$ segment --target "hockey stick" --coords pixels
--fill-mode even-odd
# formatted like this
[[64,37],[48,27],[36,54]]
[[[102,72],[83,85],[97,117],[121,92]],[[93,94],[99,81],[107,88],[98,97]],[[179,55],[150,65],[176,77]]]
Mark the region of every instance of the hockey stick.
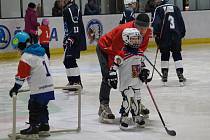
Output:
[[154,71],[155,69],[162,79],[162,76],[158,70],[157,70],[155,66],[156,64],[157,57],[158,53],[158,49],[159,50],[157,46],[155,58],[154,65],[152,65],[152,64],[146,56],[145,57],[150,64],[151,64],[153,68],[152,73],[152,75],[148,80],[149,83],[152,79],[154,74]]
[[176,134],[177,133],[173,130],[169,130],[166,126],[161,114],[155,101],[151,91],[147,83],[147,80],[145,83],[151,97],[157,111],[163,125],[168,135],[169,134],[171,136],[175,136]]
[[16,103],[17,97],[15,93],[14,92],[12,97],[13,101],[13,123],[12,136],[12,140],[16,140]]
[[[147,82],[150,82],[152,80],[154,71],[155,69],[156,71],[160,76],[162,79],[162,74],[159,72],[155,66],[156,65],[153,65],[151,61],[147,58],[148,57],[144,55],[145,58],[153,68],[153,72],[151,78],[149,78],[148,77]],[[155,61],[155,63],[156,63],[156,62]]]
[[[157,44],[156,54],[153,68],[152,73],[151,79],[150,77],[148,80],[149,83],[152,79],[154,74],[154,70],[155,70],[158,72],[159,76],[160,74],[156,69],[155,67],[157,58],[157,56],[159,48],[159,44]],[[167,9],[167,5],[166,7],[166,11],[165,9],[164,14],[163,23],[161,27],[160,36],[159,40],[163,39],[162,38],[163,30],[165,22],[166,15]],[[162,74],[161,77],[162,79]],[[148,60],[148,59],[147,58],[147,60]]]

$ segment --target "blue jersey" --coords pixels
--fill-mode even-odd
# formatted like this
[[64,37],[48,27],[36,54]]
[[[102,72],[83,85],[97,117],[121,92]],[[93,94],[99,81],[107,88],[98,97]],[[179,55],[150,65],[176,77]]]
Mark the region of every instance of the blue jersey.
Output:
[[76,46],[80,47],[80,50],[86,50],[86,41],[84,25],[83,23],[82,16],[81,12],[77,5],[74,3],[68,3],[64,8],[63,12],[64,30],[65,33],[64,38],[64,42],[69,38],[70,38],[76,41],[78,45]]
[[178,38],[182,39],[185,35],[186,29],[185,31],[185,26],[184,21],[182,17],[180,9],[176,6],[169,4],[164,4],[159,6],[155,9],[152,21],[153,33],[155,35],[164,40],[171,36],[171,34],[176,34]]
[[120,20],[120,24],[122,24],[135,20],[134,10],[130,8],[126,8],[123,13],[122,19]]

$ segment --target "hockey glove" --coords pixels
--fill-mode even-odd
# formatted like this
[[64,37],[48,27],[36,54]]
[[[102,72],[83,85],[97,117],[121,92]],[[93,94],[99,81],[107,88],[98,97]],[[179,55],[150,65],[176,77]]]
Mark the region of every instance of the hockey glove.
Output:
[[109,71],[108,81],[108,85],[112,88],[117,89],[117,87],[118,79],[116,70],[113,69]]
[[9,95],[12,99],[13,95],[17,95],[18,93],[18,91],[21,87],[21,85],[20,85],[16,83],[15,83],[14,87],[10,90]]
[[146,82],[148,77],[149,77],[150,71],[147,69],[142,69],[140,74],[139,77],[142,82]]
[[67,47],[71,47],[73,45],[74,41],[75,40],[69,37],[65,39],[64,39],[63,43],[63,47],[66,48]]

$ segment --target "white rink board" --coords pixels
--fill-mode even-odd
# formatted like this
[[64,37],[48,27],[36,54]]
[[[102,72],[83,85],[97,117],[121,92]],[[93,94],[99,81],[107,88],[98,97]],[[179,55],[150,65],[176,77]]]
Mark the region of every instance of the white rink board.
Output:
[[[206,10],[204,11],[187,11],[183,12],[183,16],[185,21],[186,26],[186,30],[187,30],[185,39],[204,38],[210,38],[210,30],[209,26],[210,20],[210,10]],[[122,15],[120,14],[115,14],[111,15],[103,15],[87,16],[83,16],[84,25],[86,30],[88,22],[94,19],[97,19],[101,23],[103,31],[103,34],[108,32],[113,28],[119,24],[120,19]],[[52,39],[50,43],[50,47],[53,48],[58,48],[62,47],[63,37],[64,33],[63,28],[63,18],[61,17],[46,17],[49,19],[50,23],[50,27],[53,35],[51,35]],[[11,39],[13,37],[15,32],[19,30],[23,30],[24,28],[24,19],[0,19],[0,26],[5,26],[9,31],[11,35]],[[10,46],[6,47],[4,48],[6,49],[0,49],[0,53],[2,52],[13,51]],[[90,45],[94,45],[96,44],[91,44],[89,43],[89,39],[87,38],[88,47]],[[0,48],[4,47],[5,45],[1,43],[0,44]],[[38,21],[41,22],[42,18],[39,18]],[[86,35],[87,37],[87,32]],[[5,39],[8,40],[10,39]]]

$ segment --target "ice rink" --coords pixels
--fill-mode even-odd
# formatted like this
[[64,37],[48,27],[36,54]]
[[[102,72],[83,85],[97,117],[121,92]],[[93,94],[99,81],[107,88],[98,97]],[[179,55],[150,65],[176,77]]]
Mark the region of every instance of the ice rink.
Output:
[[[209,140],[210,138],[210,45],[197,45],[193,46],[187,46],[183,48],[183,56],[184,74],[187,79],[186,85],[180,88],[175,71],[174,64],[172,58],[170,60],[170,66],[168,82],[168,86],[164,87],[161,82],[159,75],[155,72],[153,79],[149,84],[154,97],[168,129],[175,130],[177,134],[175,137],[167,135],[145,85],[143,86],[142,93],[143,102],[150,111],[150,118],[146,122],[145,128],[137,128],[133,127],[126,131],[120,130],[118,120],[113,124],[103,124],[98,121],[98,115],[97,115],[99,104],[98,98],[101,79],[100,68],[96,54],[83,55],[78,62],[81,72],[84,89],[82,96],[82,124],[80,132],[62,133],[53,134],[49,137],[40,139],[49,140]],[[7,134],[12,132],[12,100],[9,96],[8,93],[14,82],[14,77],[17,68],[18,60],[14,60],[12,61],[0,61],[0,140],[8,140]],[[61,90],[56,90],[56,100],[51,102],[49,106],[50,116],[50,124],[52,130],[62,129],[75,128],[77,123],[77,96],[65,93]],[[22,129],[27,127],[28,115],[27,104],[29,95],[27,93],[19,93],[17,100],[17,130]],[[64,67],[62,63],[62,56],[51,59],[51,68],[55,86],[66,85],[67,81]],[[114,113],[119,121],[119,110],[122,98],[120,92],[117,90],[112,90],[110,105]],[[156,48],[151,48],[145,53],[152,62],[154,62]],[[158,56],[156,67],[160,70],[160,55]],[[25,82],[23,89],[27,89],[27,85]],[[149,64],[145,64],[152,70]]]

